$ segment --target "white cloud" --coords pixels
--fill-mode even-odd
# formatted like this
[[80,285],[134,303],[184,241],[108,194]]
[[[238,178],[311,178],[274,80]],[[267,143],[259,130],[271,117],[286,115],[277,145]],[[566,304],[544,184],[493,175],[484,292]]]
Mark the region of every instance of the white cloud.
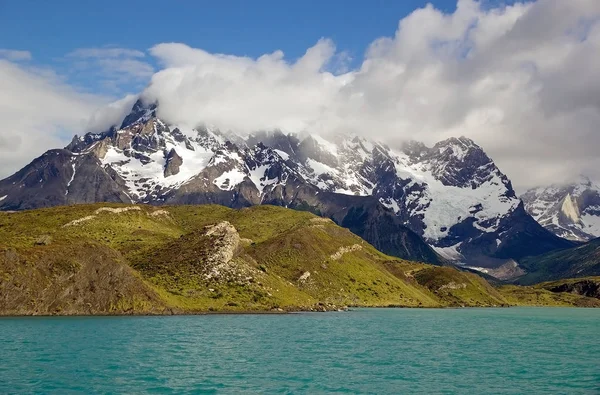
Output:
[[105,131],[111,127],[120,125],[125,117],[128,115],[139,96],[137,95],[129,94],[123,98],[112,102],[100,108],[93,112],[88,120],[85,128],[85,132],[90,132],[97,133]]
[[[2,124],[0,131],[0,178],[8,176],[48,149],[62,147],[71,139],[72,135],[85,129],[89,119],[96,109],[108,102],[106,98],[79,93],[63,83],[50,72],[40,73],[35,69],[27,69],[17,64],[4,60],[0,60],[0,117]],[[109,127],[106,123],[102,125],[95,123],[96,128]]]
[[149,51],[165,68],[154,75],[143,96],[159,100],[161,116],[172,122],[194,125],[203,122],[241,131],[278,128],[293,132],[308,130],[319,133],[352,132],[393,142],[408,139],[416,139],[431,143],[450,136],[465,135],[480,143],[519,187],[571,178],[583,169],[600,169],[600,156],[595,152],[600,143],[600,3],[596,0],[542,0],[490,9],[473,0],[459,0],[455,12],[447,15],[430,5],[415,11],[400,21],[395,36],[374,40],[359,68],[339,75],[328,72],[328,66],[338,55],[332,42],[323,38],[300,59],[289,62],[280,50],[255,59],[210,53],[175,43],[157,45]]
[[159,100],[159,115],[178,123],[194,125],[200,122],[217,125],[222,128],[246,132],[266,128],[279,128],[291,131],[296,131],[312,127],[315,121],[322,117],[321,112],[329,110],[345,79],[322,70],[335,51],[333,44],[330,40],[321,40],[313,47],[307,50],[305,55],[292,65],[286,62],[281,51],[264,55],[257,59],[213,54],[181,44],[160,44],[151,49],[151,53],[159,59],[167,68],[155,74],[149,87],[144,93],[145,97]]
[[27,61],[32,59],[32,55],[29,51],[19,50],[4,49],[0,49],[0,59],[4,59],[12,61]]

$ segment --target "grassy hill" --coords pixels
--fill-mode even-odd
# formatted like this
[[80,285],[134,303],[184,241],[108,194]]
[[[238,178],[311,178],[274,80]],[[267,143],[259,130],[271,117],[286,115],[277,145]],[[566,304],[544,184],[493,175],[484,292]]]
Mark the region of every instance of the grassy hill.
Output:
[[[331,310],[346,306],[401,306],[412,307],[495,306],[521,303],[514,293],[496,289],[475,274],[392,258],[383,254],[349,231],[313,214],[271,206],[258,206],[236,210],[214,205],[157,207],[110,204],[95,204],[44,209],[11,213],[0,211],[0,314],[162,314],[216,311],[264,311]],[[592,299],[571,294],[570,305],[580,305]],[[538,288],[532,292],[549,292]]]

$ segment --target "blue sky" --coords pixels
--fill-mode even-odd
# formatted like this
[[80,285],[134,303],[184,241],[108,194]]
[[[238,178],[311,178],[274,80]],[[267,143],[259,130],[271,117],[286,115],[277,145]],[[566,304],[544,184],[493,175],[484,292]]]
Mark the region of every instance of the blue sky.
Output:
[[[0,35],[3,47],[32,50],[42,60],[50,60],[76,48],[101,46],[108,44],[131,48],[144,49],[161,42],[180,42],[209,51],[255,56],[281,48],[292,57],[298,56],[321,37],[331,37],[340,47],[360,54],[367,44],[377,37],[394,33],[401,18],[417,8],[424,6],[428,2],[415,0],[395,1],[390,0],[352,1],[333,0],[329,1],[308,0],[297,2],[262,0],[256,2],[240,0],[208,1],[179,1],[169,2],[156,0],[132,1],[87,1],[65,0],[57,2],[14,1],[0,1]],[[439,9],[452,12],[456,5],[456,0],[439,0],[431,2]]]
[[[290,61],[298,58],[322,37],[331,38],[339,51],[346,51],[353,60],[351,65],[360,64],[364,51],[374,39],[384,36],[394,36],[399,20],[417,8],[424,6],[428,2],[415,0],[326,1],[308,0],[298,2],[267,0],[253,2],[241,0],[210,1],[177,1],[171,2],[155,0],[133,1],[79,1],[75,0],[47,1],[15,0],[0,1],[0,48],[31,51],[33,64],[49,66],[78,86],[95,93],[106,90],[97,80],[96,75],[90,70],[75,69],[72,58],[64,57],[76,49],[112,46],[144,51],[158,43],[179,42],[211,52],[254,57],[280,49]],[[453,12],[456,7],[456,0],[440,0],[431,2],[443,12]],[[125,92],[139,89],[145,83],[143,79],[135,83],[121,83],[118,88]],[[144,60],[158,67],[152,58],[148,57]],[[121,93],[108,90],[109,95]]]

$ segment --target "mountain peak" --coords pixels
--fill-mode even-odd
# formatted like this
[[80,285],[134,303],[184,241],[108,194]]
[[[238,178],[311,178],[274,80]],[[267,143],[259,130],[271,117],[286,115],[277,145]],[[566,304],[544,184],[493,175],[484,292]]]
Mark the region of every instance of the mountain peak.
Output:
[[119,129],[123,129],[129,126],[139,122],[144,122],[153,117],[156,117],[156,113],[158,106],[158,102],[150,103],[145,103],[140,97],[134,104],[129,114],[125,118],[121,124]]
[[[453,137],[440,141],[433,146],[433,151],[437,151],[438,154],[448,156],[452,156],[461,161],[465,159],[470,154],[474,152],[483,152],[482,148],[469,138],[462,136],[457,138]],[[486,159],[487,155],[485,155]]]
[[478,145],[471,139],[462,135],[464,136],[454,137],[450,137],[444,140],[439,141],[436,145],[437,145],[460,144],[469,147],[478,147]]

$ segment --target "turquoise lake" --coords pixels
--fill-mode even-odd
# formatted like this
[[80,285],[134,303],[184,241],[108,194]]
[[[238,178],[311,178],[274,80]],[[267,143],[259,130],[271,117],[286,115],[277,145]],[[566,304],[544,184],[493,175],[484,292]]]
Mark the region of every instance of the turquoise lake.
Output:
[[531,394],[535,393],[600,394],[600,309],[538,308],[493,309],[359,309],[348,312],[277,315],[228,315],[149,317],[78,317],[0,318],[0,393],[363,393]]

